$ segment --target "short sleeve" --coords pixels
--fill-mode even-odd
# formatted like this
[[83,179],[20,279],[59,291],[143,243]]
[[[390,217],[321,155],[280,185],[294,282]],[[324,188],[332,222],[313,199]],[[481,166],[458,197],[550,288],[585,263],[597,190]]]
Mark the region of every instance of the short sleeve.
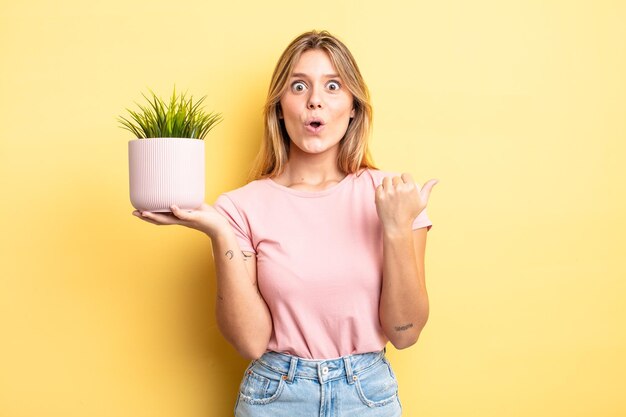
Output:
[[233,201],[225,194],[221,194],[217,199],[213,206],[219,213],[226,217],[232,227],[238,242],[241,251],[254,252],[256,255],[256,250],[254,249],[249,225],[240,212]]
[[427,214],[427,208],[424,208],[421,213],[417,216],[413,222],[412,227],[413,231],[414,230],[424,227],[427,227],[427,231],[429,231],[432,227],[432,223],[429,218]]

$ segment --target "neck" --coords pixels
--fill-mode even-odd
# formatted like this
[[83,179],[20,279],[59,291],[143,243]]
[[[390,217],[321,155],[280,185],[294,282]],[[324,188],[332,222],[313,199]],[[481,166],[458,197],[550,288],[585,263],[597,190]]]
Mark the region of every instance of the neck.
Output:
[[289,153],[289,159],[282,174],[273,179],[277,182],[290,187],[298,185],[311,186],[319,186],[323,187],[337,183],[345,177],[345,174],[339,170],[337,163],[338,147],[335,147],[325,152],[317,154],[312,154],[303,152],[295,146],[292,146]]

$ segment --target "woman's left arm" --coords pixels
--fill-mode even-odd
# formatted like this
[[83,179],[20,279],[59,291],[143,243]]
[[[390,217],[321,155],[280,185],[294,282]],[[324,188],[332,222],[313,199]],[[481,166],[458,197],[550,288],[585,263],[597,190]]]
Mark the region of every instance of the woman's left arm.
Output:
[[415,344],[428,319],[429,309],[428,297],[425,284],[425,270],[424,263],[427,227],[412,230],[412,222],[426,206],[432,188],[439,180],[428,180],[420,190],[409,175],[405,173],[401,177],[385,178],[376,191],[376,205],[378,214],[382,224],[383,240],[383,278],[379,314],[383,330],[393,345],[400,350]]

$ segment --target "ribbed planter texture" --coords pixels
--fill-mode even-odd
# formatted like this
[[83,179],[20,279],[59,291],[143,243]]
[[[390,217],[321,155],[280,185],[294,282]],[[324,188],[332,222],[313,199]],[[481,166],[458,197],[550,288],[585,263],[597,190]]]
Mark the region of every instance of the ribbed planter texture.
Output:
[[170,205],[176,205],[182,209],[196,209],[203,203],[205,190],[205,171],[204,140],[198,139],[172,138],[148,138],[146,139],[137,139],[129,141],[129,165],[130,197],[133,207],[140,211],[163,212],[170,212]]

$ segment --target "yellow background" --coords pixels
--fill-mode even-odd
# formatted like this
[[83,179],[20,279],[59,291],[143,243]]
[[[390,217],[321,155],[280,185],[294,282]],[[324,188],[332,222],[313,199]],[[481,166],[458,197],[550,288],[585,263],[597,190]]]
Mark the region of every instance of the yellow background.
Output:
[[29,0],[2,2],[0,10],[0,243],[0,417],[193,417],[230,415],[245,363],[221,337],[214,319],[214,273],[209,239],[190,228],[152,226],[133,217],[128,195],[127,141],[132,138],[115,120],[149,88],[166,96],[174,85],[198,97],[207,94],[206,109],[221,111],[225,120],[206,138],[207,200],[243,184],[262,132],[261,110],[273,65],[290,40],[305,30],[326,28],[344,40],[353,52],[372,91],[375,118],[372,152],[380,168],[411,172],[418,183],[439,177],[428,207],[434,225],[428,236],[427,279],[432,313],[417,345],[405,351],[388,350],[399,379],[405,417],[626,416],[626,269],[624,265],[626,121],[626,4],[621,1],[372,1],[262,2]]

